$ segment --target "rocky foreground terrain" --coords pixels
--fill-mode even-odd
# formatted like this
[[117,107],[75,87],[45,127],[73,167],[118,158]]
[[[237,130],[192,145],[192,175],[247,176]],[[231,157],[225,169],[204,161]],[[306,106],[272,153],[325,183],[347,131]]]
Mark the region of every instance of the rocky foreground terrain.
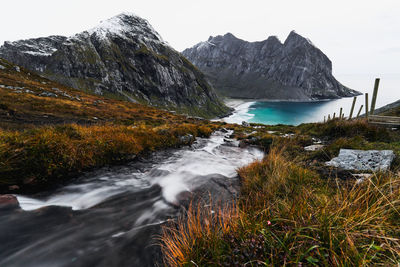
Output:
[[199,71],[183,56],[167,44],[145,19],[129,13],[124,13],[100,23],[97,27],[74,35],[70,37],[54,36],[10,42],[5,42],[0,49],[0,56],[14,63],[36,72],[50,79],[83,91],[91,91],[97,94],[111,96],[164,108],[175,110],[182,113],[206,117],[214,117],[223,115],[229,112],[228,108],[219,100],[212,87],[206,80],[203,74]]
[[327,56],[307,39],[292,31],[283,44],[277,37],[272,36],[263,41],[255,42],[249,42],[239,39],[230,33],[221,36],[211,37],[207,40],[183,51],[183,55],[187,57],[193,64],[203,71],[217,90],[223,95],[238,98],[248,98],[282,100],[301,100],[332,99],[353,96],[361,93],[348,88],[336,80],[332,74],[332,63]]

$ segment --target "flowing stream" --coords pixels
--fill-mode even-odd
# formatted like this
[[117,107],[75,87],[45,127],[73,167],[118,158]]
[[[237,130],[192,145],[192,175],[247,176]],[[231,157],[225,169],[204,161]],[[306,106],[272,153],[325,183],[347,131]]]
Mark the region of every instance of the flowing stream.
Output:
[[22,210],[0,212],[0,266],[153,266],[155,261],[160,259],[160,252],[157,237],[160,233],[161,226],[165,221],[178,215],[179,211],[178,206],[184,193],[193,192],[214,180],[219,184],[231,181],[237,181],[236,169],[264,156],[263,152],[255,148],[238,148],[237,141],[227,140],[231,132],[217,132],[208,139],[199,138],[191,147],[154,153],[151,157],[133,162],[124,166],[104,168],[84,175],[70,184],[53,191],[31,196],[17,195]]

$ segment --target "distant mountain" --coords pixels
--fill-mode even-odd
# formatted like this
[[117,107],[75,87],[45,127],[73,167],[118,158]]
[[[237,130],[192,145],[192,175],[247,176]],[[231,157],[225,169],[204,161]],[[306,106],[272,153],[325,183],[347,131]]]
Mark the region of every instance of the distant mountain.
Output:
[[257,98],[291,100],[332,99],[357,95],[361,93],[344,86],[332,76],[332,63],[327,56],[307,39],[292,31],[283,44],[273,35],[266,40],[258,42],[248,42],[237,38],[230,33],[221,36],[211,37],[207,40],[183,51],[183,55],[202,71],[203,71],[217,90],[225,96],[243,98]]
[[92,91],[98,94],[114,96],[169,109],[175,110],[184,113],[206,117],[213,117],[226,114],[229,110],[218,98],[212,87],[206,80],[203,74],[198,70],[182,55],[167,44],[145,19],[129,13],[124,13],[104,21],[95,28],[82,32],[70,37],[54,36],[10,42],[5,42],[0,49],[0,56],[14,63],[39,73],[45,77],[84,91]]

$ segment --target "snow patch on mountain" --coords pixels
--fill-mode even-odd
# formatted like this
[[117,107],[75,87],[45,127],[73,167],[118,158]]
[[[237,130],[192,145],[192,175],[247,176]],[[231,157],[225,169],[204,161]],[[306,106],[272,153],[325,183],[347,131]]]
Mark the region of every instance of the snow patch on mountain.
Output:
[[99,25],[82,33],[73,36],[70,38],[79,38],[80,34],[88,33],[90,36],[94,34],[99,38],[106,40],[109,38],[109,35],[116,35],[122,38],[126,39],[130,39],[133,37],[137,38],[141,40],[146,44],[153,42],[157,42],[164,45],[168,45],[146,19],[144,19],[131,12],[125,12],[106,20],[101,21]]

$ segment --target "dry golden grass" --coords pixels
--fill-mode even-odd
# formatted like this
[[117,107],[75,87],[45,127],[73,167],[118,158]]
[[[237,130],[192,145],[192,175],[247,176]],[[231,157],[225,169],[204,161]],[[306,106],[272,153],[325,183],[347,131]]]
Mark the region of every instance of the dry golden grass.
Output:
[[128,126],[113,124],[83,126],[74,124],[42,127],[24,131],[12,131],[0,130],[0,186],[17,185],[21,187],[36,189],[57,183],[68,178],[72,175],[91,168],[133,159],[134,157],[154,150],[191,144],[182,142],[181,136],[189,134],[196,136],[208,136],[212,130],[205,125],[197,124],[166,124],[162,126],[154,127],[143,123],[139,125]]
[[[22,129],[21,125],[32,128],[36,125],[48,124],[46,125],[69,123],[75,122],[81,124],[89,123],[110,122],[125,124],[132,124],[140,122],[146,122],[147,124],[158,125],[165,123],[190,122],[194,120],[162,110],[130,102],[108,98],[97,95],[86,93],[60,84],[49,80],[30,72],[24,68],[20,68],[20,72],[15,71],[15,66],[1,59],[0,63],[8,68],[4,70],[0,70],[0,85],[5,87],[0,89],[0,114],[1,122],[0,126],[4,129]],[[43,93],[52,93],[58,96],[44,96]]]
[[400,177],[394,173],[378,174],[362,183],[345,183],[335,180],[326,180],[319,178],[317,174],[288,161],[283,152],[274,147],[264,160],[253,163],[239,170],[242,181],[242,194],[237,207],[225,209],[222,216],[229,225],[217,218],[207,219],[215,224],[211,226],[203,222],[208,215],[203,215],[194,220],[190,218],[202,213],[202,207],[189,210],[187,219],[179,221],[172,231],[169,227],[163,234],[164,253],[166,262],[169,266],[195,265],[200,266],[239,266],[290,265],[355,266],[395,266],[400,260]]
[[195,264],[195,262],[187,255],[191,255],[195,252],[194,258],[202,258],[203,250],[197,251],[198,246],[197,241],[201,242],[203,247],[207,247],[207,251],[211,253],[214,249],[218,249],[217,243],[213,242],[221,236],[229,233],[235,229],[231,228],[236,226],[235,221],[239,219],[238,209],[235,205],[218,208],[214,212],[212,204],[205,206],[203,202],[194,207],[191,204],[183,217],[179,218],[177,223],[163,228],[162,250],[164,257],[164,263],[169,266],[179,266]]

